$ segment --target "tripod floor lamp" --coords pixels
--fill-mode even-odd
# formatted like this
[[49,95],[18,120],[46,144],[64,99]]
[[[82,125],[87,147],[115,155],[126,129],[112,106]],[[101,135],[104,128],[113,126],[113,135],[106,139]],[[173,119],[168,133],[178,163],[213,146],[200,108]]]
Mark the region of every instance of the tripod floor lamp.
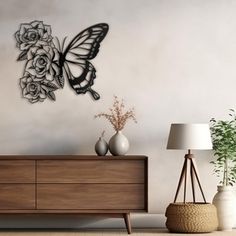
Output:
[[[172,124],[170,130],[167,146],[167,149],[188,150],[184,158],[184,162],[175,194],[174,203],[169,205],[166,211],[167,220],[166,225],[169,230],[175,232],[185,232],[189,233],[210,232],[217,228],[217,216],[215,207],[211,204],[207,203],[200,181],[195,161],[194,155],[192,154],[192,150],[203,150],[212,149],[212,145],[209,124]],[[191,185],[193,202],[189,203],[186,202],[187,185],[188,179],[191,180]],[[199,187],[203,201],[204,202],[196,202],[196,186]],[[182,202],[176,202],[182,185],[184,187],[183,200]]]

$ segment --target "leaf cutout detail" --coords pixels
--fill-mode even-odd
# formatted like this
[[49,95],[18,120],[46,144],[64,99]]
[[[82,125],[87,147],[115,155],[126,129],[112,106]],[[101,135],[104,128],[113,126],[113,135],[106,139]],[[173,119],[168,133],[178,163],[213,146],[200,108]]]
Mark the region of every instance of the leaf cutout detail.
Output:
[[53,91],[49,91],[47,94],[48,98],[54,101],[56,100],[56,99],[55,95]]
[[17,61],[22,61],[27,59],[27,51],[22,51],[19,56],[18,55]]
[[55,79],[55,80],[59,87],[63,88],[64,86],[64,78],[61,74],[60,76],[56,76]]

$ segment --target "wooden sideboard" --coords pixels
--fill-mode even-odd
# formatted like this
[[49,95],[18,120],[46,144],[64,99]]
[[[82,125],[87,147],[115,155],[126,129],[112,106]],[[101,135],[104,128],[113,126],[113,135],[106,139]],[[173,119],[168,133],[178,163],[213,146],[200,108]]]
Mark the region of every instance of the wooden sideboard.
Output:
[[148,160],[146,156],[107,156],[103,157],[93,156],[64,155],[34,156],[8,156],[0,156],[0,214],[94,214],[107,214],[113,217],[123,217],[125,222],[128,233],[131,233],[130,213],[135,212],[148,212]]

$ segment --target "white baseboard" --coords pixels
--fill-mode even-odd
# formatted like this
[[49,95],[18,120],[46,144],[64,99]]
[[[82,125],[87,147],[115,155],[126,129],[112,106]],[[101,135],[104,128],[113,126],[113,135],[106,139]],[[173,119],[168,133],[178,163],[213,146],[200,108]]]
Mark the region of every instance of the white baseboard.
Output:
[[[52,215],[28,215],[30,216],[24,215],[2,215],[0,218],[0,228],[61,228],[68,228],[75,229],[84,228],[89,228],[93,229],[98,228],[125,228],[124,220],[120,218],[113,218],[93,216],[80,216]],[[131,214],[131,223],[133,228],[161,228],[165,227],[165,216],[161,214]]]
[[[69,215],[27,215],[0,215],[0,229],[8,228],[9,229],[19,228],[24,228],[50,229],[98,229],[105,228],[103,229],[116,228],[120,228],[125,229],[124,219],[119,218],[115,218],[92,216],[85,216]],[[165,228],[165,223],[166,219],[164,214],[147,214],[143,213],[141,214],[131,214],[131,222],[132,228]],[[236,224],[235,222],[234,228],[236,228]]]
[[[131,223],[133,228],[164,228],[166,219],[164,215],[162,214],[132,214],[131,217]],[[123,228],[124,226],[124,221],[121,219],[105,219],[105,220],[98,222],[93,223],[90,225],[92,229],[93,228]]]

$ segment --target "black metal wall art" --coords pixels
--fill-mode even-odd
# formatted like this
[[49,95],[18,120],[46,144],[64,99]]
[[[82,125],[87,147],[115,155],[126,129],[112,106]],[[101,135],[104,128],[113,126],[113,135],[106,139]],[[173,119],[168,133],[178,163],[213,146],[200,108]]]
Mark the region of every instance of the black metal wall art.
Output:
[[92,97],[97,101],[101,96],[91,88],[93,86],[96,75],[96,70],[90,61],[98,54],[101,41],[105,38],[109,28],[108,24],[104,23],[97,24],[90,27],[77,34],[67,45],[66,42],[67,36],[60,43],[58,38],[51,35],[51,26],[35,20],[29,23],[22,23],[19,29],[15,34],[15,38],[17,42],[17,46],[21,52],[16,61],[25,61],[23,76],[20,80],[20,85],[23,97],[27,99],[31,103],[42,102],[47,98],[56,101],[55,92],[58,89],[64,87],[65,78],[77,94],[84,94],[87,92],[91,93]]

